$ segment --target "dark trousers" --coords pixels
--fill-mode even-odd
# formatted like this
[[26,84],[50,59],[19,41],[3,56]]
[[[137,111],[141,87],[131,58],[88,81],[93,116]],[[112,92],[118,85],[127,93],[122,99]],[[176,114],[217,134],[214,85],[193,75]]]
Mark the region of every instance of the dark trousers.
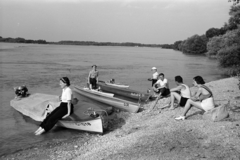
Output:
[[167,88],[162,88],[158,90],[157,93],[161,93],[162,96],[168,96],[170,94],[170,90]]
[[[67,104],[68,103],[64,103],[62,102],[59,107],[58,107],[48,115],[40,125],[40,127],[42,127],[46,132],[53,128],[54,126],[58,121],[58,120],[62,119],[62,117],[66,115],[68,111]],[[73,105],[71,105],[71,115],[73,111]]]
[[152,87],[157,81],[157,79],[152,79]]
[[90,81],[89,79],[91,86],[92,84],[92,89],[96,89],[97,87],[97,82],[96,78],[90,78]]

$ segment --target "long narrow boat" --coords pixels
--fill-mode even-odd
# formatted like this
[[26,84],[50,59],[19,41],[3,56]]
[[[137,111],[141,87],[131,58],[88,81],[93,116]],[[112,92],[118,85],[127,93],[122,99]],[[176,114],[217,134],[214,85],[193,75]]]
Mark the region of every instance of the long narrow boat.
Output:
[[129,88],[129,85],[117,84],[113,83],[105,82],[106,85],[117,87],[122,88]]
[[81,95],[95,100],[112,106],[113,107],[126,111],[133,113],[139,112],[138,111],[140,107],[139,104],[135,103],[125,100],[113,97],[110,97],[98,94],[94,94],[85,90],[82,88],[78,86],[74,86],[74,91],[80,94]]
[[[60,102],[58,96],[39,93],[34,93],[36,94],[31,94],[30,96],[20,99],[13,99],[10,101],[10,105],[15,109],[24,115],[25,115],[31,118],[36,121],[43,121],[46,117],[46,113],[49,106],[53,109],[54,109],[59,106]],[[74,113],[70,116],[65,119],[60,120],[57,124],[57,126],[65,127],[67,128],[85,131],[94,132],[102,134],[105,128],[106,130],[107,127],[107,123],[105,118],[104,120],[104,116],[100,115],[97,117],[93,118],[89,116],[81,114],[87,109],[77,104],[77,105],[74,106]]]
[[109,85],[103,82],[99,82],[98,84],[100,87],[102,91],[117,94],[115,95],[120,95],[126,97],[138,100],[144,101],[148,100],[151,96],[151,94],[138,91],[127,88],[122,88],[114,86]]
[[114,95],[115,94],[105,92],[99,91],[92,89],[92,90],[86,87],[83,87],[82,89],[87,92],[98,95],[109,97],[113,97]]

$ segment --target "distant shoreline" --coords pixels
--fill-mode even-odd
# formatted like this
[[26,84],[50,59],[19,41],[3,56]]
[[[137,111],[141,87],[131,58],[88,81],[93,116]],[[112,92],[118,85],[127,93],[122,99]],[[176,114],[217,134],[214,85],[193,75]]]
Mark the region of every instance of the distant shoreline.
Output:
[[163,45],[161,44],[144,44],[140,43],[126,42],[121,43],[109,42],[104,42],[86,41],[77,41],[65,40],[57,42],[48,42],[45,40],[35,40],[27,39],[29,40],[22,38],[4,38],[0,36],[0,42],[11,43],[18,43],[35,44],[49,44],[66,45],[76,45],[93,46],[118,46],[135,47],[157,47],[162,48]]

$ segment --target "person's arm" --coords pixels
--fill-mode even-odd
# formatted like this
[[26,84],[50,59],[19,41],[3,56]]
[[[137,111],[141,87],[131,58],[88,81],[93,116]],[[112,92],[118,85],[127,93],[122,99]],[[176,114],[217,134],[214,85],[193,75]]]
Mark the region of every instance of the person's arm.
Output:
[[99,72],[97,72],[96,81],[98,84],[98,80]]
[[67,114],[64,116],[62,117],[65,118],[69,116],[71,111],[71,103],[72,97],[72,93],[71,89],[68,89],[67,93],[68,91],[67,96]]
[[199,99],[200,94],[201,96],[202,91],[202,90],[203,89],[199,88],[196,94],[191,97],[192,100],[194,101],[198,101]]
[[62,117],[64,118],[68,117],[70,115],[71,105],[71,100],[70,100],[66,103],[68,103],[67,106],[68,110],[66,115]]
[[91,72],[90,70],[88,77],[88,82],[90,85],[90,78]]
[[170,89],[170,92],[180,91],[183,87],[184,86],[180,85],[174,88]]

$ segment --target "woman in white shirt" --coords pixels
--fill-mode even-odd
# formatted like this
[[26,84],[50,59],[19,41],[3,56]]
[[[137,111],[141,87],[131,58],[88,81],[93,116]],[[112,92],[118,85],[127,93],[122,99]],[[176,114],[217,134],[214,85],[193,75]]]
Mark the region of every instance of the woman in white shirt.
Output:
[[72,91],[69,86],[70,86],[70,82],[68,78],[66,77],[61,77],[59,85],[60,85],[62,89],[61,102],[59,107],[58,107],[46,117],[42,123],[41,123],[39,128],[35,131],[35,135],[39,135],[43,133],[48,131],[54,127],[54,126],[60,119],[68,117],[69,115],[73,113],[73,104],[71,103],[72,97]]

